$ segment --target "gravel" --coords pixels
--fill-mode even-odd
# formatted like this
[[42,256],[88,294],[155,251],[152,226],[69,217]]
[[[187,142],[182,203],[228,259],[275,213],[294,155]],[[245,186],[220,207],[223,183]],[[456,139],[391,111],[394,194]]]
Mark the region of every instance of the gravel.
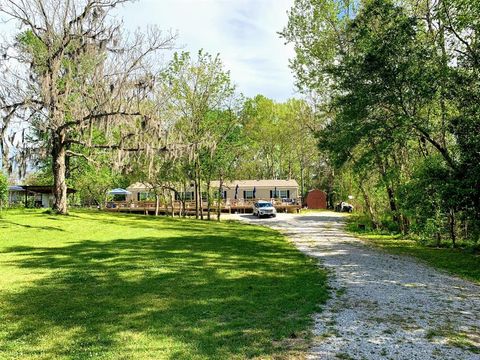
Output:
[[331,297],[320,313],[315,315],[314,341],[307,359],[425,359],[480,360],[480,286],[436,270],[409,257],[395,256],[370,247],[344,232],[341,214],[327,212],[302,215],[278,214],[277,218],[259,220],[250,215],[233,215],[234,218],[253,223],[266,225],[284,232],[301,251],[318,259],[323,267],[330,271]]

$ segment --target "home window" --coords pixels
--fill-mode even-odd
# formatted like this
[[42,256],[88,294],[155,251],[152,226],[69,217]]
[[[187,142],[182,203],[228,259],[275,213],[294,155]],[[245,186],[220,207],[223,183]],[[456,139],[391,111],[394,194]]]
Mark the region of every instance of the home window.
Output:
[[194,200],[194,192],[185,192],[183,193],[182,194],[182,198],[185,200],[189,201]]
[[219,192],[218,190],[214,192],[214,198],[216,199],[220,197],[220,199],[226,199],[227,197],[227,191],[225,191]]
[[290,198],[290,190],[285,190],[277,189],[275,193],[275,190],[270,190],[270,197],[273,198]]
[[137,200],[140,201],[145,201],[150,199],[154,197],[153,194],[152,194],[148,192],[139,192],[137,195]]
[[244,191],[244,199],[254,199],[254,197],[253,190],[248,190]]
[[194,192],[180,192],[175,194],[175,199],[178,200],[182,200],[189,201],[194,200]]

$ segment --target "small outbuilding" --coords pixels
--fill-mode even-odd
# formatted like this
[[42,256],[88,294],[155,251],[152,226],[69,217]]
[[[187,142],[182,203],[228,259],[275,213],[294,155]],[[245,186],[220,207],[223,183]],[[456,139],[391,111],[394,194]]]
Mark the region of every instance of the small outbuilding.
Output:
[[306,205],[308,209],[327,209],[327,196],[326,192],[316,189],[309,191],[305,199],[305,205]]
[[[8,187],[8,197],[10,205],[22,204],[26,207],[30,207],[45,208],[51,207],[54,201],[53,190],[53,186],[35,185],[16,185]],[[67,194],[71,194],[76,192],[76,190],[71,188],[67,188]]]

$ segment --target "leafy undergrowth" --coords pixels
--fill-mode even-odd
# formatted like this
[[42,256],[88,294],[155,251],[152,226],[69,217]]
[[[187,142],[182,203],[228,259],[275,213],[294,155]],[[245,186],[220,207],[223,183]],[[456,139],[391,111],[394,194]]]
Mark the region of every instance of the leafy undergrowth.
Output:
[[285,237],[270,229],[231,222],[217,223],[188,220],[76,211],[69,216],[54,216],[36,211],[5,211],[0,221],[0,354],[1,359],[198,359],[293,358],[300,357],[308,344],[313,314],[326,299],[326,277],[313,260],[300,253]]
[[444,247],[439,248],[422,244],[421,242],[411,239],[402,237],[402,235],[385,233],[373,231],[369,229],[360,229],[358,223],[353,216],[347,223],[347,230],[355,235],[355,236],[364,240],[369,244],[380,248],[393,254],[412,256],[421,260],[434,267],[448,272],[452,274],[480,284],[480,254],[464,249],[456,249]]

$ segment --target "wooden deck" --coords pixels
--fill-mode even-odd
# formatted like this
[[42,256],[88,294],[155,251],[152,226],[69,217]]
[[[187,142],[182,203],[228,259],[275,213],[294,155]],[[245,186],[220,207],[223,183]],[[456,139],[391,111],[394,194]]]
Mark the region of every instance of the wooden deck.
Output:
[[[112,212],[140,213],[147,214],[151,214],[155,213],[156,203],[151,201],[137,201],[133,202],[117,201],[110,201],[106,203],[104,210]],[[221,213],[252,213],[254,201],[234,200],[220,203]],[[298,203],[288,203],[279,201],[275,201],[274,206],[278,212],[296,213],[302,206]],[[176,214],[180,214],[182,208],[182,204],[180,201],[176,201],[171,204],[160,204],[159,209],[159,213],[164,214]],[[187,201],[185,204],[185,211],[187,215],[191,215],[195,213],[195,201]],[[211,212],[216,214],[217,208],[217,204],[215,201],[211,206]],[[207,211],[207,205],[203,203],[203,210],[205,214]]]

